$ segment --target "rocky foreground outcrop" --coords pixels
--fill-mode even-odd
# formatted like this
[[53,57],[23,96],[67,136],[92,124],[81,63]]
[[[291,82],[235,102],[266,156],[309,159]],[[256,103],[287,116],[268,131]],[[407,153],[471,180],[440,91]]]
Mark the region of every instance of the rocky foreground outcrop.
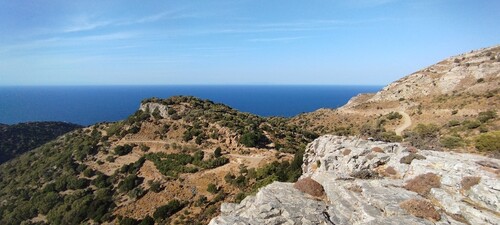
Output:
[[388,143],[365,140],[359,138],[325,135],[309,144],[305,152],[302,178],[310,177],[322,185],[326,194],[323,198],[313,197],[294,188],[293,184],[276,182],[261,189],[256,195],[245,198],[240,204],[226,203],[221,206],[221,216],[212,219],[210,225],[233,224],[410,224],[500,224],[500,160],[469,154],[420,150],[398,143]]

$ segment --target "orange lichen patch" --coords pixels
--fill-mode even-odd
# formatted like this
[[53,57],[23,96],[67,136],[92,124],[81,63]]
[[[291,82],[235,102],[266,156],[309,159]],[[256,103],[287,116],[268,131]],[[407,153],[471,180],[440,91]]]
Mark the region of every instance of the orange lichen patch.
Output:
[[311,195],[316,197],[320,197],[324,195],[325,193],[322,185],[317,182],[314,180],[308,177],[297,181],[294,185],[294,189],[295,188],[303,192]]
[[412,215],[413,215],[417,217],[423,218],[435,221],[439,221],[441,218],[440,214],[437,211],[432,204],[432,203],[426,200],[418,199],[410,199],[405,201],[400,204],[400,207],[405,210]]
[[396,175],[397,173],[397,171],[392,167],[390,166],[385,169],[385,173],[389,174],[390,175]]
[[470,190],[471,187],[475,185],[479,184],[479,183],[481,179],[480,177],[476,177],[468,176],[469,177],[464,177],[461,182],[462,189],[465,190]]
[[372,152],[382,153],[386,153],[383,151],[384,150],[379,147],[374,147],[373,149],[372,147]]
[[428,173],[417,176],[413,179],[408,181],[404,187],[406,189],[417,193],[423,196],[427,195],[430,192],[431,188],[439,188],[441,184],[440,181],[440,177],[437,175],[433,173]]

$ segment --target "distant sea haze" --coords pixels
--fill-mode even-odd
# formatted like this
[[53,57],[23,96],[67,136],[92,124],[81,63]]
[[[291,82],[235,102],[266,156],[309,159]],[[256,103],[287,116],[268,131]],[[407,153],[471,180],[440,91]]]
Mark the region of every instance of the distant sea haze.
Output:
[[166,98],[177,95],[194,96],[204,99],[209,99],[215,102],[222,103],[244,112],[248,112],[262,116],[277,116],[290,117],[301,113],[314,111],[320,108],[336,108],[342,106],[352,97],[360,93],[371,93],[380,90],[383,86],[28,86],[18,87],[0,87],[0,123],[11,124],[32,121],[64,121],[84,125],[89,125],[106,121],[116,121],[124,119],[136,111],[139,107],[141,100],[153,97]]

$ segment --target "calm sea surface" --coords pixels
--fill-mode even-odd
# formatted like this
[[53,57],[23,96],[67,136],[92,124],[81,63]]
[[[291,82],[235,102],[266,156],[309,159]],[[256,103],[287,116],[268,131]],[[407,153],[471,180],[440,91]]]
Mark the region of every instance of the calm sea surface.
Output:
[[352,97],[360,93],[376,92],[382,88],[381,86],[73,86],[69,87],[55,86],[46,86],[44,87],[0,87],[0,123],[10,124],[31,121],[63,121],[86,125],[107,121],[117,121],[125,118],[137,110],[142,99],[153,97],[166,98],[176,95],[188,95],[223,103],[241,111],[248,112],[263,116],[280,116],[289,117],[305,112],[310,112],[320,108],[335,108],[343,105]]

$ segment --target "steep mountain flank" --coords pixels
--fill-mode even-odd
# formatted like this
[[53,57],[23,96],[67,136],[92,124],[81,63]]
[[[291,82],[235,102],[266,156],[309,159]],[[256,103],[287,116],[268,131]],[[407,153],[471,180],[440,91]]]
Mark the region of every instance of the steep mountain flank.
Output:
[[[211,224],[377,224],[500,224],[500,195],[499,168],[500,160],[490,159],[477,155],[421,150],[398,143],[389,143],[364,140],[359,138],[325,135],[308,144],[304,155],[303,174],[301,179],[310,181],[293,184],[276,182],[260,190],[256,195],[245,198],[240,204],[222,203],[221,216],[212,219]],[[311,191],[312,186],[323,192],[323,196]]]
[[33,149],[61,135],[81,127],[80,125],[61,122],[31,122],[27,123],[22,123],[11,125],[0,124],[0,164],[25,152]]
[[494,46],[451,57],[431,66],[400,79],[390,84],[368,99],[361,102],[351,101],[342,108],[351,108],[366,101],[371,102],[396,101],[403,99],[409,100],[431,96],[448,95],[456,95],[462,93],[467,93],[479,95],[483,95],[490,92],[497,92],[499,88],[500,76],[500,46]]
[[385,141],[405,141],[422,148],[474,152],[498,157],[500,153],[499,146],[491,143],[493,138],[499,138],[500,120],[496,112],[500,106],[500,46],[495,46],[474,51],[449,58],[412,74],[390,84],[380,91],[374,94],[362,94],[353,98],[344,106],[338,109],[324,109],[296,116],[292,121],[296,124],[304,127],[309,130],[322,134],[333,133],[339,135],[359,135]]
[[227,106],[198,98],[178,96],[167,99],[148,99],[143,101],[138,111],[125,120],[114,123],[102,123],[74,131],[8,162],[0,166],[0,224],[12,224],[44,222],[51,224],[151,224],[155,223],[204,224],[217,214],[222,201],[239,201],[259,188],[275,181],[295,181],[301,174],[302,154],[306,144],[318,136],[286,122],[285,118],[265,118],[237,111]]

